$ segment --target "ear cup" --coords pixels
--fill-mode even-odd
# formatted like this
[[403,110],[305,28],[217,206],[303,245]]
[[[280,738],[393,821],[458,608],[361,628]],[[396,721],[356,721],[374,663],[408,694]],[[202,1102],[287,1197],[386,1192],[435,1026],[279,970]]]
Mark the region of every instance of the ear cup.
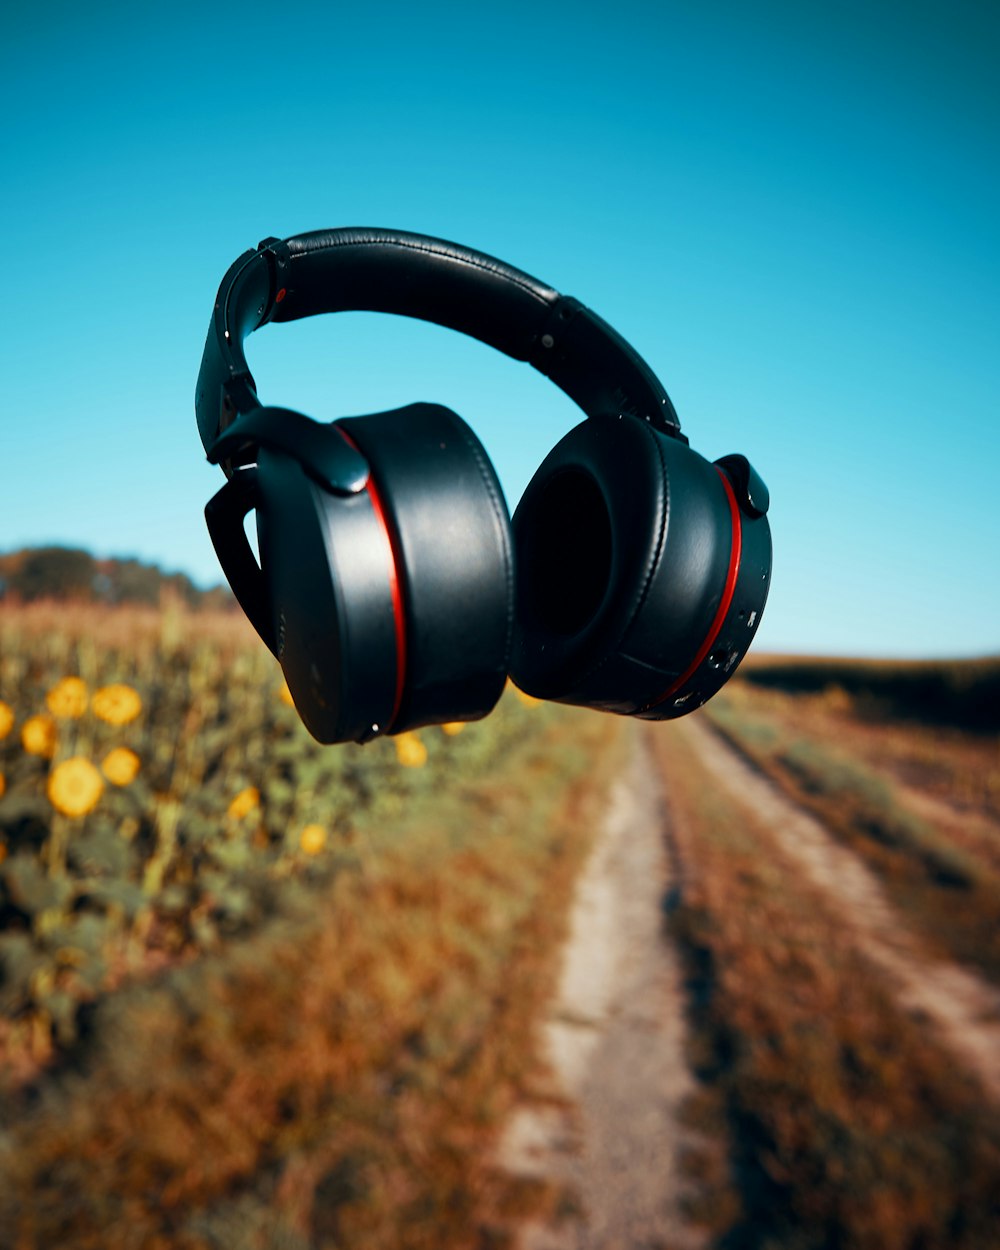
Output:
[[629,714],[641,712],[682,676],[710,634],[730,575],[734,548],[733,514],[719,470],[680,441],[662,434],[637,417],[593,417],[575,428],[548,454],[526,490],[511,522],[517,569],[517,615],[510,675],[520,688],[538,697]]
[[293,456],[261,447],[258,453],[258,488],[257,521],[261,569],[273,622],[271,636],[298,713],[313,736],[325,743],[365,740],[386,729],[399,705],[398,656],[393,553],[379,515],[372,484],[362,492],[344,497],[322,489]]
[[489,712],[500,697],[507,677],[513,626],[513,566],[509,519],[500,484],[482,445],[465,422],[453,412],[439,405],[416,404],[390,412],[341,420],[337,424],[368,460],[394,553],[403,616],[405,671],[399,707],[389,729],[393,733],[425,724],[481,717]]

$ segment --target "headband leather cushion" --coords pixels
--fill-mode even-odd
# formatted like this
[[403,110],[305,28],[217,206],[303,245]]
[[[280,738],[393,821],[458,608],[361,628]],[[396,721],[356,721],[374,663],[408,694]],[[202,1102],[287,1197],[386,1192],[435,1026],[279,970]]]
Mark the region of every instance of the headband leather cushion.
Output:
[[511,522],[517,569],[517,611],[510,675],[519,687],[538,697],[631,714],[659,695],[691,660],[711,624],[727,576],[732,534],[724,488],[716,470],[698,454],[634,416],[589,418],[566,435],[546,457],[525,492]]
[[508,513],[497,476],[479,440],[459,416],[443,406],[421,403],[392,411],[337,421],[368,460],[383,506],[397,556],[396,574],[401,587],[406,639],[405,683],[401,705],[390,731],[398,732],[425,724],[480,717],[490,712],[502,693],[508,671],[513,623],[513,566]]

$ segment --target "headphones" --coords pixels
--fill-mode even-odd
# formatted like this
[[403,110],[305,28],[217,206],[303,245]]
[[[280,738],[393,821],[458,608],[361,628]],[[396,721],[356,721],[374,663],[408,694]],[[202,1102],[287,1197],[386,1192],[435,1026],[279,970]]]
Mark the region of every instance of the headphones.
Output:
[[[728,455],[712,464],[690,448],[665,390],[635,349],[587,307],[499,260],[441,239],[382,229],[350,228],[266,240],[234,261],[219,288],[197,384],[195,413],[208,460],[222,466],[228,480],[205,508],[210,537],[236,599],[281,665],[298,713],[319,742],[364,741],[430,724],[481,718],[495,706],[508,677],[532,696],[652,720],[673,718],[700,706],[726,682],[750,646],[767,597],[772,562],[767,489],[744,455]],[[347,310],[375,311],[431,321],[473,337],[545,374],[587,414],[545,457],[510,519],[499,481],[477,436],[455,412],[431,402],[323,423],[288,409],[261,405],[244,353],[244,338],[264,324]],[[249,511],[256,511],[259,565],[243,527]]]

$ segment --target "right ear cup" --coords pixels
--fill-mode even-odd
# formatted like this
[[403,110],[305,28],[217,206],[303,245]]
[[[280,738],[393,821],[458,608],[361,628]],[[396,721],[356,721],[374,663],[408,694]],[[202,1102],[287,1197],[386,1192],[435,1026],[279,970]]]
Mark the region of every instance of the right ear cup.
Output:
[[700,650],[718,628],[721,604],[728,613],[740,540],[740,522],[731,492],[719,470],[683,443],[630,416],[589,418],[565,436],[546,457],[524,494],[512,520],[517,572],[517,617],[510,675],[518,686],[537,697],[629,714],[641,713],[661,700],[700,658]]

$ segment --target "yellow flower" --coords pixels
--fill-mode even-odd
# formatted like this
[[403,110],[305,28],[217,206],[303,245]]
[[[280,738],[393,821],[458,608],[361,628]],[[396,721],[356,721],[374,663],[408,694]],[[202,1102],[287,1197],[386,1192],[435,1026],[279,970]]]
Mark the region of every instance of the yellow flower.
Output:
[[283,682],[279,694],[280,700],[290,706],[294,706],[294,701],[289,688],[287,682]]
[[126,786],[134,780],[140,770],[140,759],[136,753],[127,748],[119,747],[110,751],[103,761],[101,767],[106,778],[113,784],[117,786]]
[[418,736],[412,732],[405,732],[394,738],[394,742],[399,763],[407,767],[421,767],[427,762],[427,749]]
[[228,807],[227,812],[228,816],[238,819],[245,817],[258,806],[260,797],[259,792],[256,787],[247,787],[242,790],[233,798]]
[[104,782],[97,768],[87,759],[77,756],[61,762],[53,770],[48,780],[47,791],[50,802],[60,812],[69,816],[81,816],[94,809],[103,792]]
[[30,717],[24,724],[21,732],[22,744],[27,753],[51,759],[55,752],[57,737],[55,721],[48,714],[41,714]]
[[0,701],[0,739],[5,738],[10,731],[14,723],[14,715],[13,711],[7,703]]
[[462,732],[466,727],[466,722],[451,722],[442,724],[441,727],[444,733],[450,736],[455,736]]
[[70,676],[62,679],[47,693],[46,702],[51,713],[58,718],[79,719],[86,711],[88,694],[86,684],[80,677]]
[[92,710],[96,716],[108,723],[119,726],[129,723],[137,717],[142,707],[141,700],[137,692],[127,685],[117,683],[102,688],[96,691],[92,699]]
[[326,831],[320,824],[310,823],[304,827],[300,835],[299,844],[302,851],[309,855],[316,855],[322,851],[326,843],[327,836]]

